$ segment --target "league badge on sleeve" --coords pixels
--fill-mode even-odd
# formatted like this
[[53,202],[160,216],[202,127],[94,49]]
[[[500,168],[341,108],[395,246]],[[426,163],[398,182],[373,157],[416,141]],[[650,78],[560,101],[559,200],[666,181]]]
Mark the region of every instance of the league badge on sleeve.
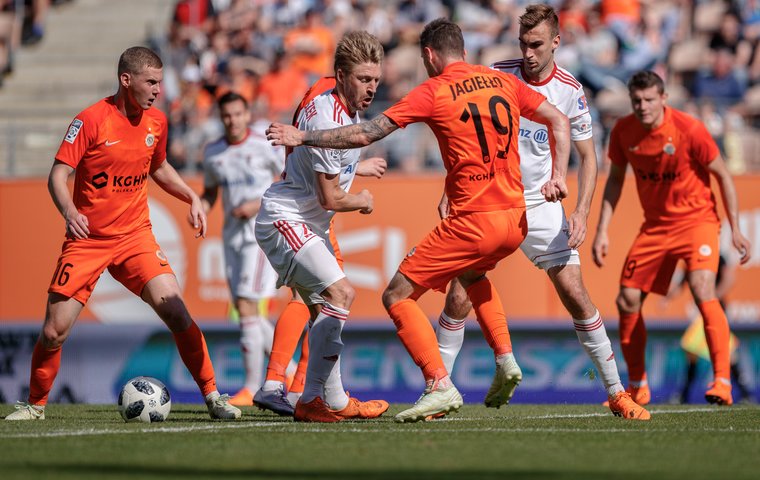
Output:
[[79,133],[84,123],[76,117],[72,122],[64,139],[67,143],[73,144]]

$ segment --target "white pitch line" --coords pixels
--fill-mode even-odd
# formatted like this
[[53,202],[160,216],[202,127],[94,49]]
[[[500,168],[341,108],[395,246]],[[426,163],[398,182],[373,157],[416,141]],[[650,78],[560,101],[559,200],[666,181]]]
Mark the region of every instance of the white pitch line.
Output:
[[[710,408],[700,407],[695,408],[681,409],[653,409],[649,410],[651,414],[661,415],[666,414],[679,414],[699,412],[706,413],[720,413],[729,412],[733,410],[717,407]],[[606,417],[611,415],[610,411],[606,412],[577,414],[553,414],[519,417],[522,419],[551,419],[574,418]]]
[[[553,427],[506,427],[460,428],[438,428],[434,426],[446,421],[444,419],[412,426],[395,425],[398,428],[390,429],[386,427],[378,428],[376,424],[363,428],[328,428],[317,426],[297,426],[291,423],[249,422],[212,425],[196,425],[177,427],[147,427],[133,430],[111,429],[83,429],[79,430],[30,433],[6,434],[1,438],[12,439],[116,435],[142,433],[182,433],[202,431],[210,432],[238,429],[256,429],[263,432],[280,433],[356,433],[367,434],[380,433],[384,434],[395,433],[424,433],[428,434],[473,432],[480,433],[497,433],[501,432],[524,433],[627,433],[633,434],[666,432],[717,433],[760,433],[760,428],[687,428],[681,429],[667,428],[663,429],[651,428],[634,430],[626,428],[594,428],[590,429]],[[684,410],[675,413],[686,413]],[[481,420],[473,418],[467,420]]]

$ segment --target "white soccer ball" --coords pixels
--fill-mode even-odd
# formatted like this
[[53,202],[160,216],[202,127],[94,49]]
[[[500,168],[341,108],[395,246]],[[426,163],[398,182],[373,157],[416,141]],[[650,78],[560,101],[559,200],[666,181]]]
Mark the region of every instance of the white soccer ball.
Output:
[[148,423],[164,421],[169,415],[171,408],[171,401],[169,391],[163,383],[155,378],[151,377],[139,376],[128,381],[121,390],[118,400],[118,409],[125,422],[143,422]]

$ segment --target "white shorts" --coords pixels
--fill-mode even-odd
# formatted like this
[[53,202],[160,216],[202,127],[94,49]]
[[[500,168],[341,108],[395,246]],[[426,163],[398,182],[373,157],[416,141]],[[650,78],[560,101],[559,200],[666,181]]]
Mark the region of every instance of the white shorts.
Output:
[[290,221],[277,221],[272,224],[257,223],[255,233],[258,242],[278,276],[277,287],[284,285],[296,288],[307,305],[320,304],[326,302],[320,294],[329,286],[346,276],[338,264],[329,239],[316,234],[307,224]]
[[253,300],[260,300],[274,297],[276,293],[277,274],[272,268],[261,248],[256,243],[248,242],[238,248],[234,248],[225,243],[224,251],[227,281],[233,298],[241,298]]
[[547,270],[555,266],[572,264],[580,266],[580,261],[578,251],[568,246],[569,234],[569,227],[561,202],[545,202],[528,208],[526,212],[528,227],[528,233],[520,247],[524,254],[539,268]]

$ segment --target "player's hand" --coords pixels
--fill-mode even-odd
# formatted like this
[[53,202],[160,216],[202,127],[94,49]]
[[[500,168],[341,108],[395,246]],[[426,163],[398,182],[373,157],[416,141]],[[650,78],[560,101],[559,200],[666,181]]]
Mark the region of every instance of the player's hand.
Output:
[[243,203],[232,209],[231,214],[234,218],[237,218],[241,220],[247,220],[251,218],[257,214],[259,210],[260,206],[260,202],[256,201],[248,201]]
[[593,244],[592,249],[592,256],[595,263],[598,267],[604,267],[604,259],[607,255],[609,246],[609,242],[607,232],[603,232],[597,231]]
[[744,265],[750,260],[751,256],[750,252],[751,246],[751,242],[747,238],[743,236],[741,232],[735,229],[732,233],[732,240],[733,244],[740,254],[740,264]]
[[578,249],[584,241],[587,233],[587,214],[575,210],[568,219],[568,232],[569,236],[568,243],[569,248]]
[[387,163],[385,159],[381,157],[371,157],[359,162],[357,168],[356,175],[367,177],[381,178],[387,169]]
[[554,202],[562,200],[568,196],[568,189],[564,179],[562,178],[552,178],[542,186],[540,191],[548,202]]
[[369,214],[373,212],[374,206],[373,195],[366,189],[364,189],[357,195],[364,198],[367,202],[367,206],[358,210],[362,214]]
[[189,220],[194,229],[198,229],[198,233],[195,234],[195,238],[206,237],[207,227],[207,218],[200,200],[197,196],[192,202],[189,216]]
[[65,216],[66,230],[66,237],[70,239],[83,239],[88,238],[90,232],[88,227],[89,223],[88,218],[74,209],[70,212],[66,212]]
[[270,125],[266,132],[267,139],[270,140],[271,144],[275,146],[282,145],[288,147],[296,147],[302,145],[302,136],[303,132],[292,126],[275,122]]

